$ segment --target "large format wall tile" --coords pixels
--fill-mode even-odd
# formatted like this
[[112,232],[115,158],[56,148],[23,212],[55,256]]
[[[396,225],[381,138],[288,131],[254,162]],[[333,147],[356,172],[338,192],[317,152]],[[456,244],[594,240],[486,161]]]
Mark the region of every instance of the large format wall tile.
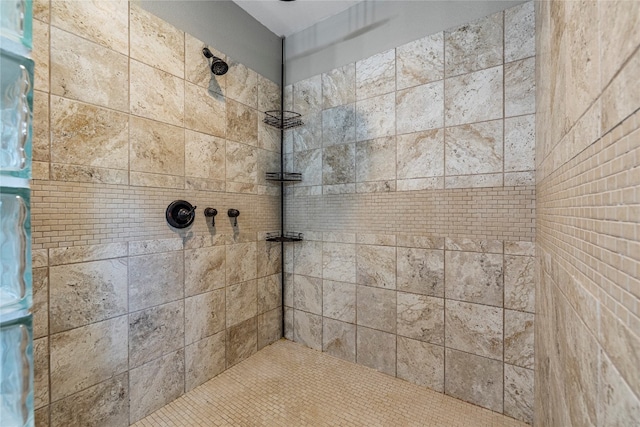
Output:
[[389,289],[396,289],[396,251],[395,247],[364,245],[358,245],[356,262],[357,266],[357,274],[356,281],[358,284]]
[[532,314],[509,310],[505,310],[504,315],[504,359],[506,363],[526,368],[533,369],[534,365],[534,315]]
[[396,335],[359,326],[357,328],[357,363],[364,365],[390,375],[395,376],[396,372]]
[[505,298],[504,304],[505,308],[530,312],[534,312],[535,308],[534,258],[521,256],[505,256],[504,288]]
[[355,127],[356,123],[355,108],[355,104],[352,103],[328,109],[322,110],[322,145],[326,146],[347,143],[355,141]]
[[402,292],[398,292],[397,297],[397,334],[418,340],[440,345],[444,345],[445,339],[444,335],[445,325],[444,321],[445,305],[444,299]]
[[438,80],[442,80],[444,76],[444,33],[440,32],[414,41],[403,45],[396,48],[396,82],[398,90],[427,83]]
[[226,330],[226,352],[227,368],[231,367],[255,353],[257,350],[257,318],[253,317]]
[[358,141],[374,139],[380,137],[391,136],[395,134],[395,104],[395,94],[388,94],[356,102],[356,140]]
[[221,289],[201,294],[191,297],[185,299],[185,312],[189,314],[185,318],[185,344],[190,344],[224,330],[225,326],[226,313],[225,308],[225,290]]
[[224,95],[225,93],[227,77],[228,73],[222,76],[216,76],[210,70],[210,61],[203,55],[203,47],[208,47],[213,54],[225,61],[227,56],[213,48],[200,40],[185,32],[185,52],[184,50],[185,61],[184,65],[185,69],[185,79],[189,82],[208,89],[216,93]]
[[357,324],[371,328],[393,333],[396,333],[396,291],[359,285],[357,287]]
[[35,409],[43,407],[49,404],[50,400],[49,381],[49,377],[50,373],[49,368],[49,341],[48,336],[44,338],[36,339],[33,342],[33,404]]
[[505,116],[508,117],[535,113],[535,81],[534,77],[535,69],[535,58],[529,58],[527,59],[507,64],[504,67],[504,78]]
[[444,85],[442,81],[431,83],[396,92],[396,125],[398,134],[402,134],[444,127],[443,117],[444,101]]
[[321,75],[322,83],[323,108],[326,109],[355,102],[355,64],[351,63],[342,67],[334,69],[326,73]]
[[315,277],[322,277],[323,269],[323,245],[321,241],[303,241],[294,245],[294,254],[293,258],[294,270],[296,274]]
[[257,315],[257,280],[251,280],[249,281],[226,287],[226,326],[230,327],[253,317]]
[[505,10],[505,30],[504,40],[505,46],[505,62],[509,62],[533,56],[536,54],[535,35],[535,23],[534,2],[529,1],[518,6]]
[[505,171],[527,171],[535,169],[535,115],[527,115],[518,117],[505,119],[504,126],[505,126],[504,145],[505,149],[504,158],[504,167]]
[[32,308],[33,320],[33,337],[35,339],[49,335],[49,292],[49,271],[46,267],[32,268],[32,282],[33,304]]
[[397,252],[397,289],[408,292],[440,297],[444,297],[444,279],[445,275],[444,260],[444,252],[440,250],[436,250],[398,247]]
[[437,346],[423,342],[401,337],[397,337],[397,376],[412,383],[427,387],[440,392],[444,392],[444,363],[445,359],[444,354],[444,347]]
[[129,258],[129,310],[135,311],[180,299],[184,296],[183,282],[184,284],[183,259],[183,252],[172,252],[134,257]]
[[294,275],[293,286],[293,304],[294,308],[319,315],[322,314],[322,306],[323,286],[322,279],[298,275]]
[[330,146],[323,149],[323,156],[322,160],[323,164],[322,176],[324,185],[330,185],[350,183],[355,182],[355,143],[345,144]]
[[[534,372],[535,371],[505,364],[504,381],[504,413],[509,416],[531,424],[533,423],[534,395],[533,389],[534,385]],[[606,423],[602,425],[612,425]]]
[[46,92],[49,92],[50,88],[50,33],[50,27],[44,23],[34,19],[32,23],[33,27],[33,47],[31,56],[35,64],[33,85],[35,89]]
[[321,74],[313,77],[303,80],[294,84],[293,89],[293,110],[305,116],[310,114],[319,112],[322,108],[322,79]]
[[457,125],[482,121],[498,119],[502,117],[503,105],[503,92],[502,88],[503,78],[503,67],[494,67],[485,70],[479,71],[445,80],[445,122],[447,126]]
[[184,129],[150,120],[132,117],[130,121],[130,157],[132,171],[184,176]]
[[395,158],[396,154],[396,141],[392,136],[387,138],[381,138],[368,141],[361,141],[356,143],[355,162],[356,172],[356,182],[396,180],[396,167],[395,162],[389,160]]
[[[239,243],[226,246],[226,259],[230,261],[226,263],[226,269],[227,285],[248,281],[256,278],[257,273],[256,248],[256,242],[251,242],[249,243]],[[231,262],[231,260],[236,260],[236,262]]]
[[185,347],[185,391],[189,391],[221,373],[225,368],[225,332],[223,331],[216,334],[196,342]]
[[238,142],[254,146],[257,146],[258,140],[258,115],[257,110],[231,100],[226,101],[227,125],[226,138]]
[[185,141],[184,153],[185,159],[185,172],[186,176],[212,180],[224,183],[226,176],[226,168],[225,164],[226,156],[226,144],[224,139],[202,133],[186,130],[184,135]]
[[447,128],[445,132],[445,138],[446,142],[445,151],[446,164],[445,169],[447,175],[463,175],[503,172],[503,120],[492,121]]
[[214,246],[214,247],[184,250],[184,276],[185,296],[190,296],[220,288],[225,286],[226,263],[225,260],[225,246]]
[[184,80],[165,72],[131,59],[129,68],[131,89],[130,98],[130,108],[132,114],[177,126],[183,126],[184,122],[185,92]]
[[356,361],[356,326],[352,324],[342,322],[324,317],[323,322],[323,341],[322,350],[335,357],[354,362]]
[[137,312],[129,315],[129,361],[130,367],[138,366],[183,347],[184,341],[182,337],[184,333],[184,306],[181,301],[178,301]]
[[446,346],[470,353],[503,361],[503,310],[499,308],[448,300],[445,312]]
[[446,292],[447,297],[464,301],[486,304],[500,307],[503,303],[503,256],[496,254],[483,254],[468,252],[446,251],[446,268],[445,272]]
[[357,100],[361,100],[372,97],[395,91],[395,50],[392,49],[356,62],[356,92]]
[[322,277],[325,279],[355,283],[356,279],[356,246],[353,244],[337,243],[324,243],[322,250],[322,264],[323,262]]
[[226,90],[226,96],[231,99],[253,108],[257,108],[258,90],[257,86],[258,82],[257,73],[242,64],[232,60],[228,60],[229,69],[227,73]]
[[219,137],[225,137],[226,129],[226,103],[224,97],[220,94],[190,83],[184,83],[184,124],[186,128]]
[[447,367],[445,381],[445,393],[452,396],[498,412],[503,410],[503,366],[502,362],[446,348],[446,354],[445,358]]
[[294,332],[294,340],[316,350],[322,350],[322,316],[317,315],[298,310],[294,310],[293,328]]
[[258,315],[277,308],[281,306],[282,298],[281,279],[280,274],[273,274],[268,276],[259,278],[257,282],[257,305]]
[[442,129],[426,131],[396,136],[397,150],[397,179],[405,179],[444,176],[444,133]]
[[323,285],[323,316],[349,323],[355,323],[356,315],[356,285],[348,283],[324,280]]
[[282,309],[277,308],[258,315],[257,318],[257,326],[258,330],[257,345],[258,350],[279,340],[282,338]]

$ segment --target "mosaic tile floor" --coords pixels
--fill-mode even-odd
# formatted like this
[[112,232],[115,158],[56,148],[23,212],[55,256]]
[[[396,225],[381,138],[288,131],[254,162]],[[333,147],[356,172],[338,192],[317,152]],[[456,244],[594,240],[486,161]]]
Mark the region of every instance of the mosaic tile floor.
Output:
[[368,426],[407,426],[522,427],[527,425],[490,411],[386,375],[365,367],[340,360],[289,341],[280,340],[244,361],[136,423],[134,427],[205,426]]

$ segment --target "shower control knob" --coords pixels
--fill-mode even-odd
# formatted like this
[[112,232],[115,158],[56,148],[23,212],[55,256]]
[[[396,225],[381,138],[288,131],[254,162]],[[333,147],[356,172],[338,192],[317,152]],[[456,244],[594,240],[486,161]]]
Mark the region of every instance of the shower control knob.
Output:
[[217,209],[208,207],[208,208],[205,209],[204,212],[205,217],[211,217],[212,219],[212,226],[215,227],[215,217],[218,213]]
[[237,225],[237,218],[240,214],[239,210],[235,209],[229,209],[228,211],[228,215],[230,218],[234,218],[234,221],[233,226],[236,227]]

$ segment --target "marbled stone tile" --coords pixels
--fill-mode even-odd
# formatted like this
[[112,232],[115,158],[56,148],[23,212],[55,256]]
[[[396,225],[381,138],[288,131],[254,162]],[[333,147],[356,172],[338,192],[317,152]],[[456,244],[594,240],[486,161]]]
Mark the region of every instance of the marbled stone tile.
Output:
[[49,270],[45,267],[32,268],[32,282],[33,304],[32,308],[33,318],[33,338],[36,339],[45,336],[49,334]]
[[[56,28],[51,27],[51,46],[50,61],[51,73],[50,90],[52,94],[58,95],[126,112],[129,112],[129,92],[128,57],[90,42],[84,39]],[[69,4],[82,2],[64,2]]]
[[323,149],[323,184],[328,185],[350,183],[355,182],[355,143],[330,146]]
[[257,280],[252,280],[247,282],[226,287],[226,323],[227,327],[233,326],[257,315]]
[[356,62],[356,96],[357,100],[361,100],[384,94],[395,91],[395,76],[396,72],[395,61],[395,49],[391,49]]
[[281,282],[279,274],[274,274],[257,279],[257,305],[258,313],[261,314],[277,308],[281,306],[282,301]]
[[258,315],[257,318],[258,329],[257,346],[258,350],[277,341],[282,338],[282,311],[280,307]]
[[535,37],[535,24],[534,1],[529,1],[525,3],[505,10],[504,49],[505,62],[509,62],[533,56],[536,54]]
[[131,170],[134,171],[183,176],[184,170],[185,147],[184,142],[184,128],[177,127],[135,117],[131,117],[130,124],[130,156]]
[[281,96],[280,85],[258,74],[258,110],[261,112],[280,109],[280,98]]
[[34,0],[32,8],[33,18],[34,20],[38,20],[46,23],[50,23],[50,2],[47,0]]
[[43,407],[49,404],[49,348],[48,337],[33,340],[33,404],[35,409]]
[[50,368],[51,400],[55,401],[73,394],[123,372],[127,369],[127,316],[122,316],[50,336]]
[[535,263],[533,257],[517,256],[511,256],[505,255],[504,289],[505,299],[504,304],[505,308],[530,312],[535,312],[535,290],[534,273]]
[[355,141],[355,129],[356,123],[355,108],[355,104],[352,103],[328,109],[322,110],[322,145],[327,146],[347,143]]
[[294,310],[293,329],[294,327],[294,341],[305,345],[313,349],[321,351],[322,349],[322,316],[317,315],[298,310]]
[[184,255],[184,270],[185,296],[190,296],[201,293],[220,288],[225,286],[226,263],[225,262],[225,248],[221,246],[205,248],[185,250]]
[[50,147],[50,131],[49,122],[50,118],[49,109],[49,94],[47,93],[34,90],[33,95],[32,139],[32,157],[34,161],[45,161],[47,162],[51,160]]
[[108,244],[91,245],[54,248],[49,249],[49,264],[53,266],[57,265],[77,263],[121,257],[127,254],[127,243],[110,243]]
[[225,370],[225,331],[220,332],[196,342],[185,347],[185,391],[187,392],[211,379]]
[[504,143],[505,149],[504,158],[504,165],[505,171],[527,171],[535,169],[535,115],[529,115],[518,117],[505,119],[505,139]]
[[185,359],[182,351],[177,351],[166,355],[147,364],[131,370],[129,374],[130,414],[130,421],[134,423],[177,398],[184,393],[185,369]]
[[[280,137],[280,131],[273,127],[266,124],[259,117],[258,124],[258,146],[263,149],[280,153],[281,150]],[[288,135],[292,135],[289,132]]]
[[129,151],[128,147],[129,133],[129,121],[127,115],[59,97],[51,96],[51,160],[56,163],[97,166],[116,169],[129,169]]
[[452,29],[445,31],[445,75],[448,77],[488,68],[502,64],[503,60],[503,13],[499,12]]
[[536,248],[536,243],[532,241],[504,241],[504,251],[505,255],[535,256]]
[[185,343],[190,344],[212,335],[220,331],[224,330],[226,317],[225,304],[226,301],[224,288],[187,298],[184,300],[185,312],[189,314],[185,318]]
[[443,117],[444,105],[444,85],[443,81],[436,82],[414,87],[396,92],[396,126],[398,134],[403,134],[444,127]]
[[335,357],[352,362],[356,362],[356,326],[352,324],[342,322],[335,320],[323,318],[323,342],[322,351],[327,353]]
[[162,188],[185,189],[185,178],[182,176],[177,176],[161,174],[155,174],[151,173],[130,171],[129,175],[130,179],[130,186],[153,187]]
[[[534,397],[534,371],[506,364],[504,366],[504,414],[511,417],[525,422],[532,426],[533,423]],[[613,424],[603,424],[607,426]]]
[[184,343],[183,335],[185,331],[184,324],[184,306],[182,300],[147,309],[129,315],[129,367],[136,367],[183,347]]
[[[32,179],[41,180],[46,180],[50,179],[50,163],[46,162],[36,161],[32,161]],[[125,174],[119,173],[121,179],[117,183],[126,183],[127,181]]]
[[298,275],[294,275],[293,288],[293,306],[294,308],[315,314],[321,315],[323,306],[323,286],[322,279]]
[[397,247],[397,290],[439,297],[444,297],[444,278],[445,274],[444,251],[440,250],[435,250],[412,248],[407,248]]
[[285,328],[283,335],[287,340],[294,341],[294,309],[287,307],[285,309],[284,329]]
[[322,300],[323,308],[322,316],[350,323],[355,323],[356,315],[356,287],[354,284],[324,280],[323,285],[323,296]]
[[166,253],[129,257],[129,275],[128,286],[130,311],[135,311],[177,300],[184,296],[183,286],[184,282],[183,255],[181,251],[175,251]]
[[311,112],[304,116],[303,119],[304,125],[293,129],[290,133],[292,134],[292,141],[294,150],[297,151],[309,150],[319,148],[322,146],[323,142],[322,129],[323,131],[323,121],[321,112]]
[[185,57],[185,34],[175,27],[136,5],[131,5],[130,10],[130,54],[131,58],[172,74],[184,79]]
[[31,57],[35,64],[33,86],[34,88],[45,92],[49,92],[50,88],[49,80],[50,76],[50,26],[37,20],[33,20],[32,23],[33,47]]
[[392,376],[396,376],[396,335],[367,328],[358,325],[357,330],[357,363],[377,370]]
[[257,326],[257,319],[254,317],[231,327],[226,330],[226,352],[227,368],[232,366],[249,357],[257,351],[257,337],[258,333]]
[[34,410],[34,413],[35,427],[50,427],[49,412],[50,407],[48,406],[42,408]]
[[52,403],[51,407],[50,424],[53,427],[80,426],[125,427],[129,426],[129,379],[128,374],[124,373],[59,401]]
[[321,75],[317,75],[298,82],[293,85],[293,110],[305,116],[318,112],[322,109],[322,79]]
[[183,242],[181,238],[170,238],[166,239],[139,240],[128,242],[128,256],[145,255],[167,252],[179,251],[183,249]]
[[[58,164],[51,164],[51,179],[57,181],[80,182],[106,183],[111,184],[125,184],[129,183],[128,175],[126,170],[107,169],[90,166],[81,166]],[[45,180],[49,179],[49,169],[37,171],[37,165],[44,165],[49,166],[49,163],[37,162],[33,162],[33,173],[34,179],[41,179]],[[39,173],[46,173],[43,175],[36,175]]]
[[185,118],[184,122],[185,128],[220,137],[225,137],[226,129],[226,105],[225,98],[220,94],[190,83],[184,83],[184,114]]
[[304,171],[302,185],[307,186],[318,185],[322,185],[322,149],[314,149],[316,150],[296,151],[294,155],[294,169],[300,171]]
[[[619,70],[628,58],[632,56],[640,43],[640,38],[637,30],[640,7],[636,2],[616,1],[607,3],[607,7],[599,7],[599,28],[601,76],[601,87],[604,88]],[[582,31],[577,31],[577,35],[584,35],[585,31],[589,31],[588,28]],[[590,7],[579,3],[576,7]],[[572,16],[580,17],[580,13],[576,13]]]
[[395,92],[361,101],[356,103],[356,140],[360,141],[374,139],[379,137],[392,136],[396,133],[396,119],[396,101]]
[[197,132],[186,130],[184,136],[185,143],[184,148],[185,165],[187,166],[185,172],[186,176],[205,178],[209,180],[224,181],[226,177],[225,161],[226,149],[226,144],[224,139]]
[[398,292],[397,297],[397,334],[422,341],[440,345],[444,345],[444,299],[408,293]]
[[502,172],[504,159],[503,148],[503,120],[469,124],[445,129],[445,156],[446,160],[445,169],[447,175],[463,175],[493,173]]
[[502,362],[446,348],[445,353],[445,362],[447,367],[445,379],[445,393],[456,398],[499,412],[503,411],[503,366]]
[[444,176],[444,133],[442,129],[437,129],[426,131],[396,136],[397,152],[397,179],[406,179],[440,176]]
[[499,360],[503,360],[503,309],[494,307],[451,300],[447,300],[445,315],[445,339],[447,347],[456,349],[481,356]]
[[233,60],[228,60],[229,69],[227,73],[226,90],[226,96],[231,99],[253,108],[257,108],[258,94],[258,74],[244,65]]
[[452,126],[501,118],[503,111],[503,68],[499,66],[445,80],[445,126]]
[[254,146],[239,143],[227,140],[226,145],[226,177],[227,181],[232,181],[246,183],[256,183],[258,178],[258,149]]
[[323,232],[321,238],[324,242],[343,243],[356,243],[356,233],[349,233],[338,231],[330,231],[328,232]]
[[226,269],[227,285],[248,281],[256,278],[257,273],[256,246],[255,242],[239,243],[226,246],[226,259],[230,261],[226,263]]
[[208,89],[214,92],[224,95],[225,93],[227,77],[228,73],[222,76],[215,76],[210,70],[210,61],[203,55],[202,51],[204,47],[208,47],[214,55],[226,61],[226,55],[189,34],[185,32],[185,46],[184,57],[185,79],[189,82]]
[[50,327],[52,333],[60,332],[121,315],[127,313],[127,261],[123,258],[52,267],[50,269]]
[[396,176],[396,163],[390,160],[396,158],[396,142],[394,137],[388,137],[365,141],[356,142],[355,158],[356,174],[356,182],[373,181],[395,180]]
[[322,277],[329,280],[334,280],[355,283],[356,279],[356,248],[355,244],[332,243],[324,243],[322,249]]
[[177,126],[183,126],[185,114],[185,87],[184,80],[165,72],[131,59],[129,68],[130,76],[130,108],[131,114]]
[[534,321],[535,317],[533,314],[510,310],[505,310],[504,315],[504,362],[526,368],[533,369],[534,365]]
[[367,327],[392,333],[396,333],[396,291],[359,285],[357,287],[356,305],[357,313],[356,317],[358,325]]
[[437,346],[403,337],[397,337],[397,377],[418,385],[426,387],[439,392],[444,392],[444,363],[445,359],[444,354],[444,347]]
[[527,172],[508,172],[504,174],[504,186],[535,186],[535,171],[529,171]]
[[396,48],[396,79],[397,89],[399,90],[443,79],[444,75],[444,34],[439,32],[403,45]]
[[322,261],[323,257],[323,246],[322,242],[316,241],[308,241],[307,240],[295,244],[293,260],[295,274],[316,277],[322,277],[323,271],[323,265]]
[[467,252],[447,251],[446,256],[445,281],[447,298],[496,306],[501,307],[503,303],[503,256],[496,254],[484,254]]
[[535,113],[535,58],[530,58],[507,64],[504,67],[504,76],[505,116],[508,117]]
[[129,26],[129,6],[127,0],[115,0],[106,2],[62,1],[54,1],[50,6],[50,17],[52,25],[82,37],[126,55],[129,50],[128,30]]
[[402,247],[418,248],[427,249],[444,249],[445,245],[445,239],[442,237],[408,234],[402,233],[396,234],[397,240],[397,246]]
[[389,289],[396,289],[396,248],[384,246],[358,245],[356,262],[357,266],[356,283],[363,285],[371,286]]
[[640,72],[640,54],[637,50],[626,64],[622,67],[620,71],[601,95],[602,110],[602,119],[601,124],[603,133],[606,133],[626,118],[633,114],[637,107],[636,101],[639,97],[640,89],[633,83],[636,77]]
[[444,177],[432,177],[430,178],[419,178],[413,179],[397,180],[397,191],[416,191],[430,189],[444,189]]
[[336,68],[321,75],[322,83],[323,108],[326,109],[355,102],[355,62],[342,67]]
[[226,139],[255,146],[257,146],[258,141],[258,114],[257,110],[231,100],[227,100],[226,104],[227,122],[227,128]]
[[356,243],[363,245],[393,246],[396,246],[396,234],[388,234],[366,233],[358,233],[356,236]]
[[[599,421],[605,426],[621,425],[619,426],[632,425],[640,418],[640,401],[614,366],[606,353],[601,352],[601,358],[599,374],[599,386],[607,391],[601,398],[599,410]],[[530,412],[533,405],[533,397],[525,402],[514,399],[515,404],[513,409],[516,414],[529,414],[527,408]],[[520,380],[516,374],[522,374],[524,370],[527,375],[521,375],[524,377],[522,381],[524,390],[528,391],[529,379],[528,375],[533,375],[532,371],[526,370],[519,368],[513,367],[514,372],[513,376]],[[512,382],[517,383],[517,379]],[[505,405],[507,398],[505,397]]]
[[445,249],[449,251],[459,251],[476,252],[489,253],[502,254],[504,250],[503,247],[503,242],[500,240],[472,239],[468,238],[453,238],[447,237],[445,240]]

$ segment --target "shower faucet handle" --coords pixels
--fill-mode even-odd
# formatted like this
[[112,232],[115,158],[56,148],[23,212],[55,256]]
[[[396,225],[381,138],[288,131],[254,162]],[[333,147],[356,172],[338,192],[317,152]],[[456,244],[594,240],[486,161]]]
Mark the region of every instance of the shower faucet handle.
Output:
[[205,217],[211,217],[212,219],[212,227],[215,227],[215,217],[218,213],[217,209],[208,207],[204,210],[204,213]]
[[228,211],[228,215],[230,218],[234,218],[234,221],[233,226],[236,227],[237,225],[237,218],[240,214],[239,210],[235,209],[229,209]]

